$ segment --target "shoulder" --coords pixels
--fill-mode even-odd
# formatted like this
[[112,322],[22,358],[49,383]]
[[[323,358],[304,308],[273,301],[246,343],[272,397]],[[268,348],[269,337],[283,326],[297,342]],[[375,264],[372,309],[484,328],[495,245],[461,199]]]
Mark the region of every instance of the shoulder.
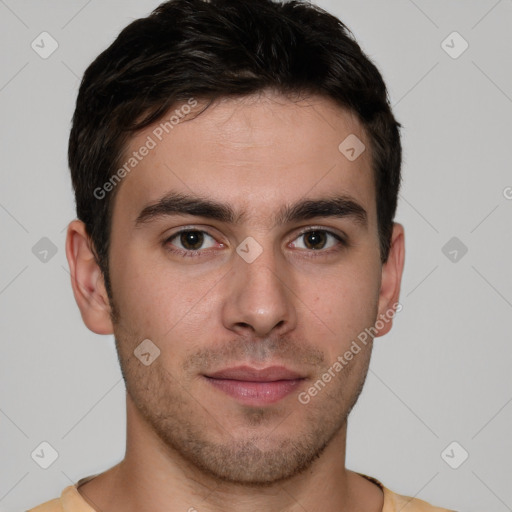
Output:
[[47,501],[37,506],[26,511],[27,512],[95,512],[83,499],[77,490],[76,484],[64,488],[60,496],[60,497]]
[[383,512],[393,512],[397,511],[406,512],[456,512],[449,509],[437,507],[417,498],[397,494],[385,487],[383,488],[384,496],[384,503]]
[[55,498],[28,510],[25,512],[64,512],[64,509],[62,508],[61,499],[59,498]]
[[84,499],[78,491],[79,486],[96,477],[96,474],[80,479],[78,482],[63,489],[60,497],[43,503],[26,511],[27,512],[96,512]]
[[369,480],[381,488],[384,498],[382,512],[456,512],[456,511],[444,508],[437,507],[417,498],[407,496],[398,494],[392,491],[383,485],[381,481],[371,476],[359,472],[358,474]]

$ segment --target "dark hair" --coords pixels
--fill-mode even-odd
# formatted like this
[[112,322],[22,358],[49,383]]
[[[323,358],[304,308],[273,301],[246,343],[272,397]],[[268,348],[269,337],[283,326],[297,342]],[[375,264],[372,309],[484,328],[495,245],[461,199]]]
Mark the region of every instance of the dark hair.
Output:
[[95,59],[85,72],[80,87],[70,135],[68,157],[76,200],[77,216],[83,222],[92,241],[96,259],[104,275],[107,291],[111,299],[108,259],[111,221],[114,201],[118,187],[104,197],[98,198],[96,191],[112,178],[118,169],[130,137],[137,131],[159,120],[175,105],[194,98],[212,101],[224,97],[244,96],[270,89],[285,95],[308,94],[326,97],[355,113],[369,138],[375,180],[381,261],[387,261],[400,184],[401,150],[399,124],[393,116],[384,82],[377,68],[362,51],[349,30],[340,20],[318,7],[303,1],[241,0],[171,0],[162,4],[147,17],[131,22],[110,46]]

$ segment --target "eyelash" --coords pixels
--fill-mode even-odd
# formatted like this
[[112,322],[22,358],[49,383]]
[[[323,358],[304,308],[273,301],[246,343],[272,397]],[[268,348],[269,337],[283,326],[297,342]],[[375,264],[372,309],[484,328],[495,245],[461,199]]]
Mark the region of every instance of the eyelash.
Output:
[[[301,252],[307,253],[303,256],[310,258],[314,258],[327,255],[338,252],[349,246],[348,242],[338,234],[323,228],[309,228],[299,233],[296,238],[303,236],[311,232],[322,232],[332,236],[340,243],[333,248],[326,250],[311,250],[301,249]],[[163,243],[164,247],[168,252],[186,257],[200,257],[204,256],[204,252],[209,250],[187,250],[170,248],[169,243],[183,233],[192,232],[198,232],[203,233],[214,239],[216,238],[206,231],[192,228],[185,228],[175,233],[166,239]]]

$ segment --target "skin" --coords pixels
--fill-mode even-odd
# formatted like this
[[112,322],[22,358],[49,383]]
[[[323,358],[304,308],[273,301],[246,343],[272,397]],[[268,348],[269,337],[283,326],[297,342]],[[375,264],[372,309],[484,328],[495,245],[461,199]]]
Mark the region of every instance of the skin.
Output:
[[[384,266],[380,260],[374,183],[368,139],[356,117],[327,99],[313,96],[296,102],[271,93],[235,99],[224,99],[174,127],[120,184],[115,202],[109,259],[114,302],[109,302],[101,272],[94,259],[84,225],[75,219],[68,227],[66,249],[75,297],[87,328],[98,334],[114,334],[127,391],[127,442],[125,459],[78,489],[86,501],[98,511],[302,511],[382,511],[382,490],[345,466],[346,420],[364,384],[373,345],[370,341],[308,404],[301,404],[297,395],[311,387],[348,348],[357,335],[372,325],[398,302],[404,261],[404,233],[402,225],[394,223],[390,255]],[[293,392],[275,403],[256,406],[244,404],[213,386],[204,374],[242,364],[260,368],[279,364],[299,373],[303,379]],[[225,203],[246,216],[237,225],[192,215],[163,216],[137,227],[135,222],[142,209],[169,191],[195,195]],[[349,195],[367,211],[366,228],[351,218],[318,217],[310,220],[274,225],[274,215],[282,206],[306,198],[326,198],[335,194]],[[178,237],[168,239],[182,228],[207,232],[192,258],[169,250],[195,252]],[[337,148],[349,134],[355,134],[368,148],[354,161],[349,161]],[[144,339],[149,339],[160,349],[160,356],[146,367],[133,353]],[[248,236],[256,239],[263,252],[249,264],[235,250]],[[158,123],[137,134],[130,142],[127,154],[143,145]],[[349,246],[343,246],[325,230],[345,237]],[[313,228],[318,233],[312,242],[302,231]],[[389,320],[376,335],[386,334],[393,324]],[[119,319],[113,323],[112,312],[114,306]]]

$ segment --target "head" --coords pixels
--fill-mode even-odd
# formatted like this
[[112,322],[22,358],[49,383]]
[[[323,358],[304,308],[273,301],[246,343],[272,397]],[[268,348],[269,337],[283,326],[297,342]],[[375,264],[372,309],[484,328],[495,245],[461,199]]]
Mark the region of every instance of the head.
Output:
[[[299,473],[312,464],[341,431],[362,388],[369,363],[373,338],[364,342],[340,371],[332,366],[379,317],[389,313],[398,300],[403,261],[403,232],[394,219],[400,182],[401,149],[398,124],[392,114],[382,76],[360,48],[346,27],[336,18],[309,3],[229,0],[172,0],[159,6],[149,17],[132,22],[86,70],[80,89],[69,142],[69,159],[79,222],[69,226],[67,248],[75,295],[87,327],[100,334],[114,333],[121,367],[132,406],[174,456],[215,477],[244,484],[267,485]],[[275,402],[241,401],[220,388],[213,374],[240,364],[254,368],[284,367],[295,376],[289,383],[291,392]],[[332,377],[307,404],[297,398],[327,373]],[[341,143],[346,140],[356,144],[357,159],[347,158]],[[145,353],[151,352],[151,365],[136,357],[142,340]],[[388,332],[392,323],[389,318],[371,337]]]

